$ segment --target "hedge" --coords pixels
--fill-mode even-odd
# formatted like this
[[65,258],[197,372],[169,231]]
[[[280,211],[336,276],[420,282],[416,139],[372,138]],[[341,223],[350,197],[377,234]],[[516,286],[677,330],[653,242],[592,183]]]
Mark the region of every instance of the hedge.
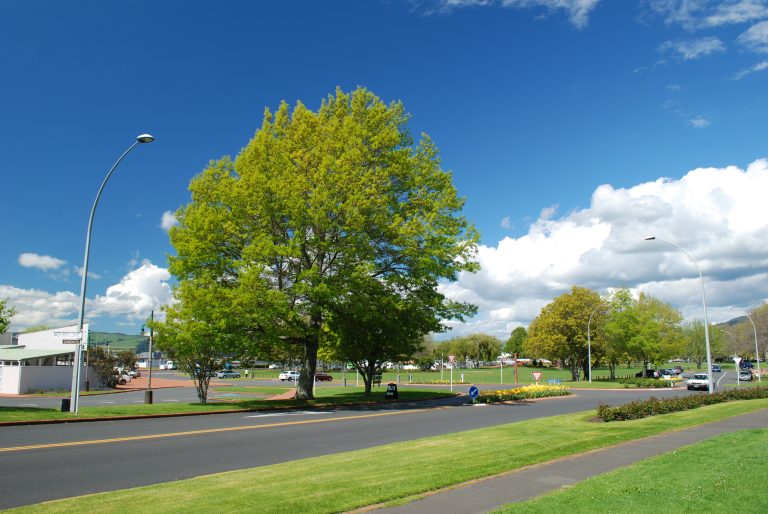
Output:
[[596,415],[605,422],[639,419],[649,416],[681,411],[730,401],[768,398],[768,387],[760,386],[750,388],[732,389],[711,394],[699,394],[660,399],[653,397],[646,400],[640,400],[617,406],[611,406],[607,404],[599,404]]

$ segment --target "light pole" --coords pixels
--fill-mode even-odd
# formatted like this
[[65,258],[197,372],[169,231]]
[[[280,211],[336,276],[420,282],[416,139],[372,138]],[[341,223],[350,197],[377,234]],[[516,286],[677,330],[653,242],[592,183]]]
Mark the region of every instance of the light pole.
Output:
[[684,253],[691,260],[700,276],[704,315],[705,341],[707,360],[708,392],[710,394],[714,394],[712,371],[712,363],[710,347],[709,330],[709,326],[707,317],[706,300],[703,275],[696,262],[690,254],[680,246],[675,243],[659,237],[653,236],[649,236],[644,239],[647,241],[657,239],[672,245],[676,247]]
[[[78,415],[79,403],[80,379],[80,369],[81,367],[83,343],[82,338],[82,330],[84,318],[85,299],[87,283],[90,243],[93,221],[96,208],[102,192],[108,180],[118,165],[129,152],[139,144],[146,143],[150,143],[154,141],[154,137],[148,134],[142,134],[137,137],[135,142],[127,149],[123,153],[117,160],[107,174],[102,183],[98,191],[90,212],[87,230],[84,260],[80,296],[80,302],[78,324],[77,332],[80,332],[80,343],[76,345],[75,352],[75,363],[72,382],[71,393],[70,412]],[[86,352],[88,343],[89,342],[85,341]]]
[[592,312],[589,317],[588,322],[588,380],[590,384],[592,382],[591,359],[591,342],[590,327],[592,318],[595,313],[602,307],[602,303],[596,307]]
[[[150,326],[148,346],[148,365],[147,363],[148,381],[147,389],[145,392],[145,404],[153,404],[153,395],[151,387],[152,365],[153,343],[153,331],[154,315],[154,311],[152,308],[150,319]],[[142,327],[142,336],[145,332],[144,327]]]
[[[761,382],[760,362],[759,355],[758,341],[757,337],[756,326],[753,320],[748,313],[745,312],[746,317],[749,319],[753,326],[754,335],[755,343],[755,347],[757,366],[758,381]],[[738,368],[737,371],[738,373]]]

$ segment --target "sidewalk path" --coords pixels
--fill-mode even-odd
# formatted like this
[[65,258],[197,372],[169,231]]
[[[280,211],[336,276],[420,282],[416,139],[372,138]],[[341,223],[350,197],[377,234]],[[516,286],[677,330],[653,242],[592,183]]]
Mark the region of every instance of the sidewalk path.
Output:
[[754,428],[768,428],[768,408],[758,411],[682,430],[660,434],[610,447],[539,464],[515,471],[437,491],[410,503],[396,507],[376,509],[375,513],[463,514],[488,512],[508,503],[523,501],[584,480],[590,477],[632,464],[645,459],[728,432]]

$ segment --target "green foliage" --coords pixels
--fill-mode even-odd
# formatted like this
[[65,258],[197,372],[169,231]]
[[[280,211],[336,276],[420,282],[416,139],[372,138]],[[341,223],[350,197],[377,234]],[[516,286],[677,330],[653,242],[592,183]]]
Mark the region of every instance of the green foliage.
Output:
[[522,357],[524,347],[524,343],[528,336],[527,330],[523,327],[516,327],[511,333],[509,338],[506,342],[504,348],[504,352],[511,354],[517,354]]
[[[283,102],[275,113],[266,109],[261,127],[233,163],[228,157],[214,162],[190,183],[192,201],[176,213],[179,224],[169,232],[178,256],[170,257],[170,270],[181,283],[202,281],[226,289],[227,309],[222,309],[220,321],[246,346],[247,354],[263,354],[280,345],[297,346],[303,363],[297,392],[301,399],[312,398],[312,379],[321,342],[328,337],[331,316],[343,324],[343,307],[355,304],[355,294],[360,302],[371,307],[365,296],[375,280],[382,283],[387,295],[417,293],[417,301],[426,301],[433,314],[447,314],[449,319],[471,311],[470,306],[451,304],[436,291],[439,280],[454,280],[460,272],[478,269],[474,259],[478,234],[460,213],[464,203],[451,183],[451,175],[440,168],[437,148],[425,134],[417,146],[406,128],[408,117],[400,101],[386,105],[372,93],[361,87],[349,94],[339,90],[326,98],[316,113],[299,103],[292,110]],[[180,320],[193,321],[194,312]],[[347,315],[360,320],[360,312]]]
[[10,299],[0,299],[0,333],[4,333],[7,329],[10,324],[10,320],[16,313],[15,308],[11,305],[9,305]]
[[702,406],[740,400],[761,399],[768,398],[768,387],[752,387],[754,388],[733,389],[711,394],[702,394],[682,396],[660,399],[653,397],[646,400],[640,400],[617,406],[612,406],[605,404],[600,404],[597,410],[597,416],[606,422],[638,419],[659,414],[663,414],[697,408]]
[[573,286],[571,292],[563,294],[542,309],[538,317],[534,319],[530,325],[527,339],[524,344],[525,351],[528,356],[538,358],[546,358],[554,361],[559,360],[567,364],[571,371],[573,380],[579,380],[579,369],[587,367],[587,327],[590,316],[600,305],[602,301],[599,295],[595,292],[583,287]]
[[627,386],[633,386],[641,388],[669,388],[674,386],[673,382],[667,380],[663,380],[651,378],[626,378],[622,379],[619,379],[618,382]]
[[90,348],[89,360],[101,384],[109,388],[113,388],[117,385],[118,377],[114,369],[119,365],[118,357],[110,354],[100,347]]

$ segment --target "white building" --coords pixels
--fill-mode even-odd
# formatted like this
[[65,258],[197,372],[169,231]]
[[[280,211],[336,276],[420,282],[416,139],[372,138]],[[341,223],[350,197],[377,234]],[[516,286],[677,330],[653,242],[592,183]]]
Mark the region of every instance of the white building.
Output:
[[[66,391],[71,388],[73,371],[72,367],[74,358],[75,346],[74,341],[77,325],[18,335],[18,344],[0,346],[0,393],[9,394],[23,394],[39,391],[61,390]],[[88,324],[83,325],[83,340],[88,341]],[[86,375],[85,370],[81,374],[81,389],[84,389]],[[91,366],[87,373],[95,382],[96,376]]]

